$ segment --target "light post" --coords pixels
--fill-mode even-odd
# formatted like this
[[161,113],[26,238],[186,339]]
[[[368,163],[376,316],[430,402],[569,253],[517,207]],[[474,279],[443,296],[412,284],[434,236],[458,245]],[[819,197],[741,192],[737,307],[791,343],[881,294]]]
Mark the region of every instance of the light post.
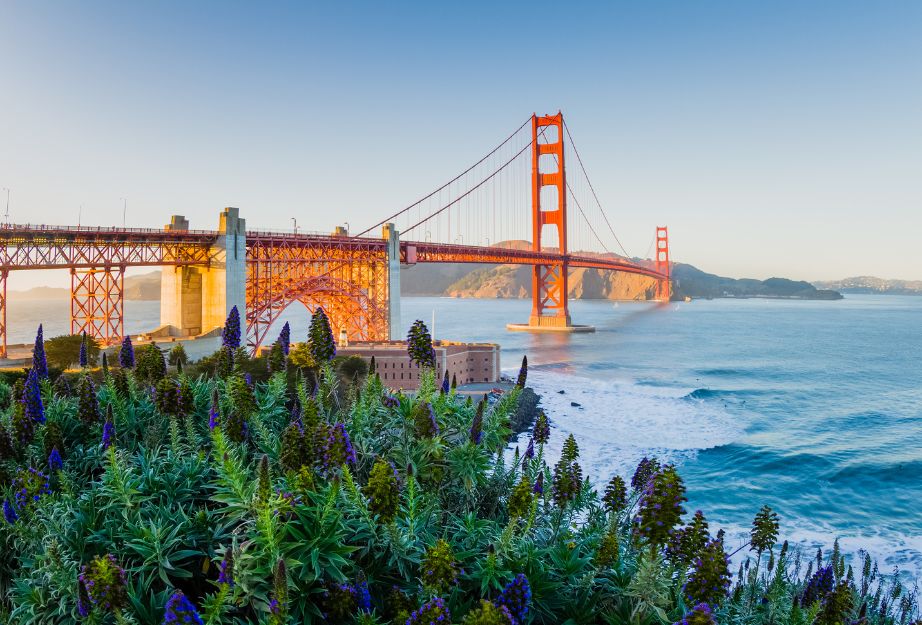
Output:
[[127,199],[125,198],[121,198],[123,201],[123,229],[127,228],[126,227],[126,223],[127,203]]
[[297,235],[298,230],[296,218],[292,217],[291,220],[293,223],[293,230],[295,235]]
[[10,189],[4,187],[3,190],[5,190],[7,195],[5,215],[5,222],[8,227],[10,224],[9,206],[10,202]]

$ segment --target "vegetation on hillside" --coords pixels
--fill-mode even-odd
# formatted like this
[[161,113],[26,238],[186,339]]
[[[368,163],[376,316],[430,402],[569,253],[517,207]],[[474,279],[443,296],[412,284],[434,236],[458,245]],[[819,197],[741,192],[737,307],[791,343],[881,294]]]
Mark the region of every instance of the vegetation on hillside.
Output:
[[[765,506],[754,518],[750,547],[738,570],[731,571],[722,532],[713,533],[703,513],[685,511],[685,485],[676,467],[644,458],[629,483],[617,476],[598,488],[585,479],[577,440],[567,438],[560,458],[547,458],[544,447],[553,433],[544,414],[536,420],[524,453],[508,452],[509,420],[528,376],[525,362],[516,387],[493,405],[463,397],[429,368],[416,395],[395,394],[373,373],[349,364],[349,375],[338,375],[325,319],[317,318],[307,349],[313,369],[302,370],[288,363],[288,337],[280,337],[272,357],[253,360],[239,350],[239,325],[232,318],[221,349],[205,371],[190,363],[177,373],[150,349],[121,348],[121,367],[84,371],[65,384],[49,380],[46,366],[38,360],[14,389],[0,382],[0,473],[4,514],[0,527],[0,622],[17,624],[128,623],[292,624],[297,623],[627,624],[906,625],[915,617],[915,599],[896,579],[881,576],[869,558],[849,564],[836,548],[807,558],[779,541],[779,518]],[[424,327],[418,327],[409,345],[422,360],[427,354]]]

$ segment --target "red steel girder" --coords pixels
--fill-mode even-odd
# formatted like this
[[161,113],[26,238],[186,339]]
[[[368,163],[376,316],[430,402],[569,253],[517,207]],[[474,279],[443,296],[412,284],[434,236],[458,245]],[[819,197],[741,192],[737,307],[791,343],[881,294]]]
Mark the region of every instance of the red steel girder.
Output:
[[71,269],[71,334],[77,335],[85,333],[106,345],[111,344],[122,338],[124,325],[124,267],[108,267],[100,269]]

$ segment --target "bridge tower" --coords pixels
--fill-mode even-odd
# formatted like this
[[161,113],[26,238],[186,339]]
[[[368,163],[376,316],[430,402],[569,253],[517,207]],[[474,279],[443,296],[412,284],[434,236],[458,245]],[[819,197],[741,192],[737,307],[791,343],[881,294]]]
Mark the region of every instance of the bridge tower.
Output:
[[[566,185],[564,163],[562,112],[555,115],[539,117],[533,114],[532,123],[532,250],[542,252],[544,226],[549,225],[555,227],[556,245],[561,255],[567,255]],[[537,265],[533,266],[532,287],[533,302],[529,325],[540,327],[551,326],[558,327],[571,325],[568,307],[568,270],[567,261],[552,265]],[[543,193],[547,189],[550,193]]]
[[528,324],[507,324],[507,329],[520,331],[525,330],[548,332],[590,332],[595,330],[592,326],[572,325],[568,307],[568,286],[566,184],[563,137],[564,133],[562,112],[555,115],[533,116],[532,121],[532,250],[540,253],[544,247],[543,237],[545,226],[553,226],[554,231],[548,245],[557,249],[563,258],[560,262],[534,266],[532,277],[532,309]]
[[[195,336],[223,326],[232,307],[236,305],[242,318],[246,310],[246,239],[245,220],[239,217],[239,208],[227,207],[220,213],[217,237],[211,246],[209,266],[164,266],[161,279],[161,326],[171,326],[170,332],[179,336]],[[165,229],[169,231],[189,230],[189,221],[182,216],[175,214]]]
[[665,275],[666,279],[658,281],[657,292],[657,300],[665,302],[669,302],[671,295],[670,264],[669,256],[668,233],[667,227],[659,225],[656,229],[656,238],[655,247],[656,251],[655,262],[655,267],[656,271]]

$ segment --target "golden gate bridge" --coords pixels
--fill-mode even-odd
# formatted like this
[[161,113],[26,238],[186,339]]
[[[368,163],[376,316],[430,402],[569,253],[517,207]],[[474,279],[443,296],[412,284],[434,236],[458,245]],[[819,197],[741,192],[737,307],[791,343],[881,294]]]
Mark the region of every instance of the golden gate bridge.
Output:
[[[329,316],[337,337],[343,330],[352,341],[395,340],[400,331],[399,290],[401,267],[424,263],[482,263],[532,266],[532,311],[526,328],[549,331],[573,329],[568,306],[568,270],[586,268],[642,275],[651,279],[653,300],[670,299],[670,260],[667,228],[658,226],[651,244],[653,259],[635,260],[625,251],[596,193],[561,112],[554,115],[534,115],[482,158],[434,191],[353,236],[341,227],[331,234],[248,230],[236,207],[221,212],[218,230],[190,230],[187,219],[176,214],[164,229],[29,225],[6,225],[0,228],[0,357],[6,357],[7,278],[12,270],[69,269],[71,274],[71,334],[85,333],[108,345],[124,335],[124,275],[127,267],[162,266],[161,323],[180,336],[197,336],[222,326],[232,306],[245,311],[248,345],[253,351],[261,345],[271,325],[291,303],[300,302],[310,310],[321,305]],[[577,157],[577,176],[567,177],[565,150]]]

